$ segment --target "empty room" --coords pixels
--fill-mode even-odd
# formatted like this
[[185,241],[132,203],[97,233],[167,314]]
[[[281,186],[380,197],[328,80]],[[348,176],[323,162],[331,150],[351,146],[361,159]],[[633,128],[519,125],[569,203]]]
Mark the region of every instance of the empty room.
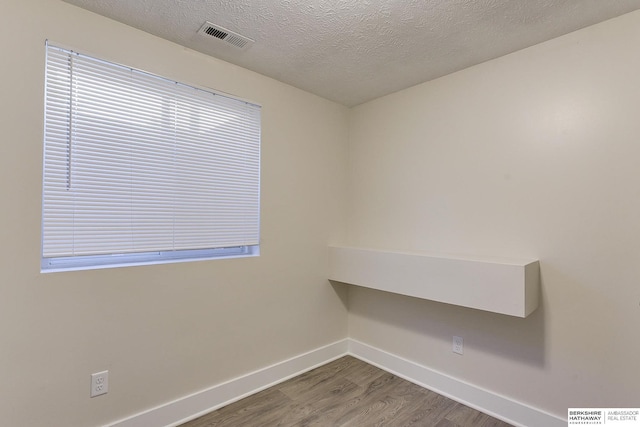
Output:
[[414,0],[410,1],[140,0],[1,0],[0,9],[2,153],[0,163],[2,193],[0,279],[0,427],[303,426],[497,426],[556,427],[578,424],[640,426],[640,48],[640,0]]

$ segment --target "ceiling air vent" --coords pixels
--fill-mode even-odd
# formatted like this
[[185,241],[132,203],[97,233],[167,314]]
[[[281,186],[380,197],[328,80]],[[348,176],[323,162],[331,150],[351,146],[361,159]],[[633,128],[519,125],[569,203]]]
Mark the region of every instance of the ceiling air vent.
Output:
[[199,30],[198,33],[205,36],[214,38],[229,44],[237,48],[244,49],[248,48],[252,44],[254,43],[254,40],[233,32],[222,27],[207,21]]

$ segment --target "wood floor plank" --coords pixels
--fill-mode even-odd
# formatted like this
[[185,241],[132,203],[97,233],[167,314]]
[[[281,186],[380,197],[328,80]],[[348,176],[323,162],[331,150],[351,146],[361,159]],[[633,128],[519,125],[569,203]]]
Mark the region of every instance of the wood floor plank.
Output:
[[369,408],[371,404],[377,400],[377,394],[380,388],[394,377],[393,375],[386,373],[380,376],[366,387],[360,387],[358,394],[345,399],[334,399],[324,407],[320,407],[314,411],[309,419],[303,420],[305,422],[309,422],[313,421],[312,425],[323,425],[321,422],[329,422],[333,423],[324,425],[346,425],[346,422],[355,416],[360,412]]
[[436,427],[460,427],[457,425],[453,422],[445,418],[442,418],[438,423],[433,426]]
[[279,420],[281,412],[284,411],[291,405],[292,401],[278,389],[271,388],[226,406],[220,409],[186,424],[189,427],[223,427],[244,426],[248,427],[265,425]]
[[382,370],[350,356],[339,359],[184,424],[180,427],[395,427],[509,427],[510,425]]
[[457,403],[454,410],[453,410],[444,417],[457,425],[468,425],[479,426],[483,424],[488,420],[488,416],[464,405]]
[[298,398],[294,399],[295,404],[288,413],[282,418],[283,425],[308,425],[315,420],[326,420],[332,416],[332,405],[336,402],[346,401],[354,398],[362,393],[363,388],[343,378],[339,378],[329,383],[320,390],[312,390],[312,392],[304,393]]
[[344,372],[346,378],[355,383],[361,386],[365,387],[372,381],[376,378],[386,373],[386,372],[374,366],[354,358],[358,363],[353,364],[349,370]]
[[300,375],[277,386],[278,389],[291,398],[299,398],[301,392],[308,390],[312,388],[317,389],[322,389],[324,383],[337,377],[342,372],[349,369],[356,363],[354,358],[341,358],[333,362]]

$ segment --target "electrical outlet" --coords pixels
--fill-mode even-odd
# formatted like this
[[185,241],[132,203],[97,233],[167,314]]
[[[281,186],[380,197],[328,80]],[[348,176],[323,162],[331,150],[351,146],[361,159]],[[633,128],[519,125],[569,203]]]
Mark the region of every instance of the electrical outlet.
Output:
[[463,353],[463,337],[453,336],[453,352],[462,355]]
[[108,374],[109,374],[108,370],[100,372],[91,374],[91,384],[90,397],[94,397],[108,393]]

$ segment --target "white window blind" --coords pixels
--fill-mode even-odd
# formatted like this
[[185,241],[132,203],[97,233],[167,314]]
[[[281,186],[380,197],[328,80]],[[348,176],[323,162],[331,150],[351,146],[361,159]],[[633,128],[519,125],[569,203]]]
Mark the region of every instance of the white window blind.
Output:
[[42,233],[42,270],[57,269],[61,266],[123,264],[168,259],[218,256],[252,253],[259,243],[260,159],[260,107],[242,100],[204,90],[53,46],[47,45]]

